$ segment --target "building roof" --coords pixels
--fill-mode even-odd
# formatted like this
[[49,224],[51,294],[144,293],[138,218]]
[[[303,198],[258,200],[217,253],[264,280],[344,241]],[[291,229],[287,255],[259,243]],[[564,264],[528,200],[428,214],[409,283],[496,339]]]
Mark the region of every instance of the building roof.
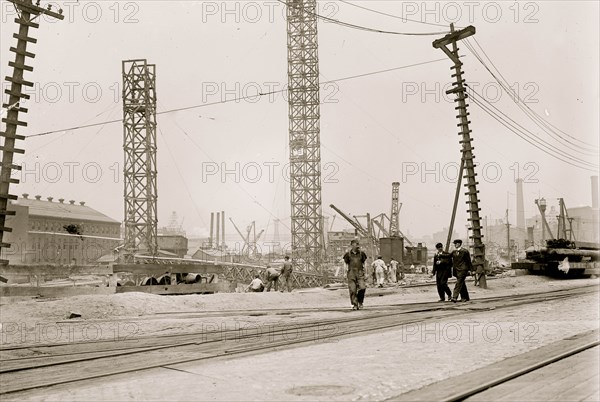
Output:
[[19,198],[11,203],[12,204],[29,207],[29,217],[39,216],[43,217],[65,219],[76,221],[92,221],[117,224],[121,223],[88,206],[74,203],[64,203],[39,199],[23,198]]

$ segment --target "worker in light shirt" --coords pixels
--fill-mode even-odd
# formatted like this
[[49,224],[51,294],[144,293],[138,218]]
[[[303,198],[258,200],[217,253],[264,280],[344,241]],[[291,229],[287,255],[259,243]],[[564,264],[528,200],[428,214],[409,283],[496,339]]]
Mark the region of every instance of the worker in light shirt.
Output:
[[254,278],[249,285],[246,290],[246,292],[263,292],[264,288],[264,284],[260,278],[259,274],[255,274]]
[[376,274],[377,282],[377,286],[379,287],[383,287],[383,282],[384,284],[387,268],[387,267],[381,256],[378,256],[376,260],[372,263],[372,267],[374,268]]

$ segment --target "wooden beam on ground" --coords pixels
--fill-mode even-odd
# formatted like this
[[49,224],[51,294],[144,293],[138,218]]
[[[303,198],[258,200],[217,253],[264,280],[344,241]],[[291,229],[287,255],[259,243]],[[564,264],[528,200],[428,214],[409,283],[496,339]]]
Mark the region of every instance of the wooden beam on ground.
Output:
[[197,293],[229,292],[233,292],[237,285],[235,282],[220,282],[218,283],[188,284],[170,285],[133,286],[120,286],[116,288],[116,293],[137,292],[149,293],[153,294],[162,295],[190,294]]
[[0,286],[0,297],[13,297],[36,296],[47,298],[56,298],[85,295],[107,295],[114,294],[116,288],[103,286],[99,287],[88,286],[48,287],[26,286]]
[[113,273],[111,266],[101,266],[97,265],[89,266],[68,266],[46,265],[9,265],[0,267],[0,271],[4,276],[13,275],[21,275],[25,276],[30,275],[59,276],[92,275],[109,275]]
[[185,273],[208,274],[218,274],[226,272],[222,265],[206,264],[128,264],[114,264],[112,273],[126,273],[149,276],[162,275],[166,273]]

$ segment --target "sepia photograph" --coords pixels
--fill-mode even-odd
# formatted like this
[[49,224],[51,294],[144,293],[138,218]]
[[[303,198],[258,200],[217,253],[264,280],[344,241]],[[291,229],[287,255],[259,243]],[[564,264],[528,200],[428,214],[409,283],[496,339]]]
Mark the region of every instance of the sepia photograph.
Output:
[[600,230],[599,207],[600,135],[600,1],[480,1],[326,0],[0,0],[0,383],[0,399],[10,401],[600,401]]

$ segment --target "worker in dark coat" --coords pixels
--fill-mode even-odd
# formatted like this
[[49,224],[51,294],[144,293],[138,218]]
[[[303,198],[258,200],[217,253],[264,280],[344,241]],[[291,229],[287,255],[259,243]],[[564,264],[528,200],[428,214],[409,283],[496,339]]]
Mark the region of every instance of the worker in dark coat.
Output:
[[432,277],[435,276],[436,280],[437,289],[439,296],[439,302],[444,302],[447,296],[450,302],[452,294],[448,285],[448,280],[451,274],[452,264],[452,255],[444,251],[442,243],[437,243],[436,248],[437,252],[434,256],[433,261]]
[[365,271],[364,264],[367,259],[366,254],[360,250],[359,241],[355,239],[351,241],[351,250],[345,253],[343,259],[347,266],[347,276],[350,299],[354,310],[358,310],[362,308],[366,288],[365,277]]
[[456,303],[459,293],[461,297],[461,301],[466,302],[470,300],[468,290],[465,282],[466,278],[473,269],[473,267],[469,251],[462,247],[462,240],[458,239],[453,242],[455,249],[452,253],[452,260],[453,272],[457,279],[452,296],[452,301]]
[[266,274],[267,280],[267,284],[265,290],[266,292],[270,292],[272,286],[274,283],[274,290],[278,292],[278,280],[280,275],[280,271],[279,271],[275,268],[274,268],[269,265],[267,265]]

